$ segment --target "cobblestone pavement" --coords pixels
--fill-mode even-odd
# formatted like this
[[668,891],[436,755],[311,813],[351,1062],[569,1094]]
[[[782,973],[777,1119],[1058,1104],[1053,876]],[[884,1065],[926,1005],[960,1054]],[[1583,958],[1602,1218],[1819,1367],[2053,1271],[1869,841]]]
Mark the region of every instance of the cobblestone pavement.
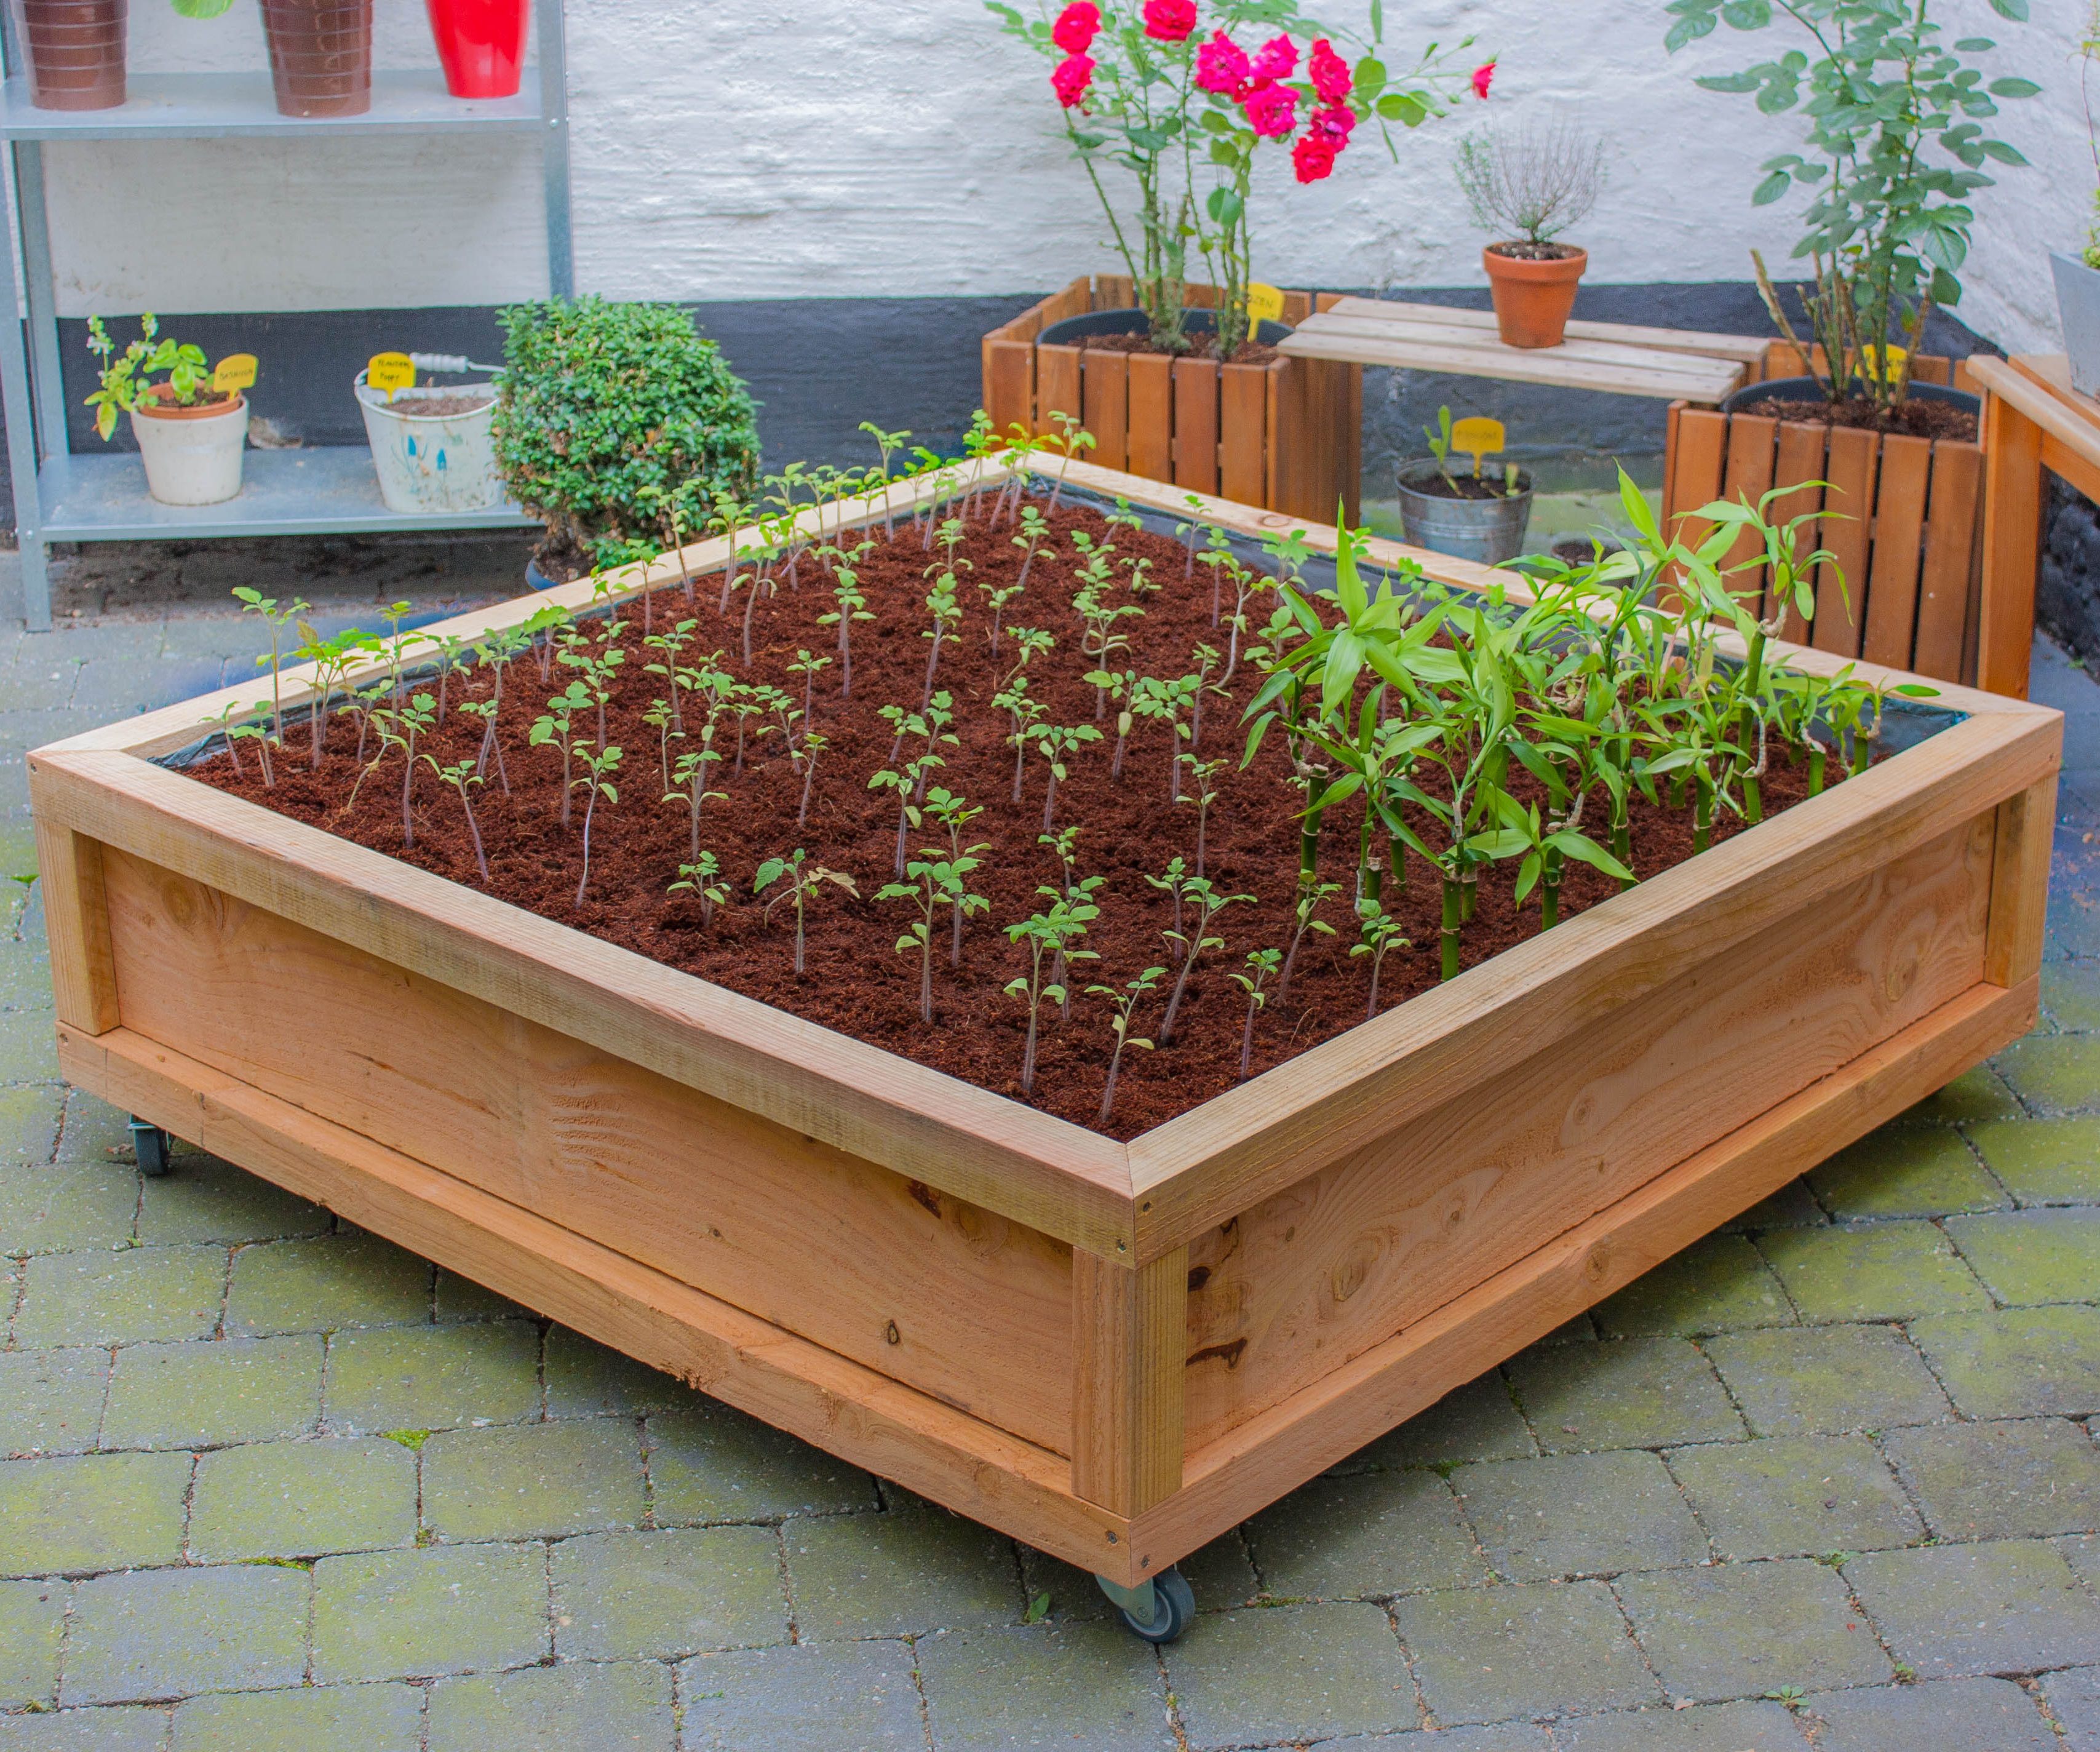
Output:
[[[1301,1747],[1386,1752],[1994,1752],[2100,1745],[2100,690],[2045,647],[2037,695],[2075,708],[2040,1029],[1982,1070],[1189,1560],[1202,1615],[1182,1643],[1158,1653],[1113,1628],[1088,1578],[745,1419],[207,1156],[186,1154],[163,1181],[135,1173],[120,1114],[56,1081],[38,893],[23,879],[0,921],[0,1749],[103,1752],[652,1748],[715,1752]],[[0,645],[0,856],[29,877],[20,752],[56,734],[212,684],[253,648],[237,620],[113,616]]]

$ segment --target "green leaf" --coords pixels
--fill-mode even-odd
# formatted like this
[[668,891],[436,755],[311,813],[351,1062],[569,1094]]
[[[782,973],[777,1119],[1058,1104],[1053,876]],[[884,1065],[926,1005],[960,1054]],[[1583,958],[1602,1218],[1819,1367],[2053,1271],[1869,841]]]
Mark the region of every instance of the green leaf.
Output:
[[1758,184],[1751,196],[1753,205],[1768,205],[1783,196],[1791,187],[1791,179],[1788,173],[1782,171],[1773,174]]
[[1765,28],[1771,23],[1771,14],[1768,0],[1728,0],[1721,7],[1721,17],[1732,29],[1746,32]]
[[1757,73],[1746,72],[1727,75],[1705,76],[1696,78],[1694,82],[1702,89],[1729,94],[1745,94],[1759,90],[1765,82]]
[[1718,24],[1715,17],[1710,14],[1688,15],[1681,18],[1670,29],[1665,38],[1665,52],[1674,53],[1685,46],[1712,33]]
[[1410,127],[1418,126],[1426,118],[1427,112],[1420,100],[1410,94],[1394,92],[1383,95],[1377,100],[1376,111],[1381,118],[1389,121],[1398,121]]
[[2037,95],[2042,88],[2034,82],[2015,77],[2008,77],[1992,81],[1988,88],[1993,96],[2008,99],[2023,99]]
[[1373,57],[1365,56],[1357,64],[1352,75],[1355,93],[1368,100],[1378,95],[1387,82],[1388,74],[1383,64]]
[[2030,15],[2027,0],[1990,0],[1992,10],[2003,17],[2015,22],[2026,22]]
[[1996,46],[1993,39],[1972,37],[1957,40],[1953,46],[1957,51],[1966,53],[1979,53],[1992,51]]
[[1981,149],[1986,156],[1995,161],[2014,166],[2024,166],[2029,162],[2022,153],[2005,142],[1989,139],[1981,143]]

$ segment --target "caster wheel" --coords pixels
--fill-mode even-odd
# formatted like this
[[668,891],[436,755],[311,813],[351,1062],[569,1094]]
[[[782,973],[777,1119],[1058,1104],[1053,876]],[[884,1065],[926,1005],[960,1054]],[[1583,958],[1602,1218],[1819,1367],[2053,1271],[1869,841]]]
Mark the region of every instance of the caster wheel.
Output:
[[1195,1610],[1192,1589],[1176,1568],[1170,1567],[1158,1576],[1133,1588],[1125,1588],[1097,1575],[1096,1580],[1118,1609],[1123,1624],[1135,1635],[1152,1644],[1166,1644],[1178,1639],[1193,1620]]
[[129,1123],[139,1171],[151,1178],[166,1175],[170,1170],[170,1141],[165,1130],[134,1116]]

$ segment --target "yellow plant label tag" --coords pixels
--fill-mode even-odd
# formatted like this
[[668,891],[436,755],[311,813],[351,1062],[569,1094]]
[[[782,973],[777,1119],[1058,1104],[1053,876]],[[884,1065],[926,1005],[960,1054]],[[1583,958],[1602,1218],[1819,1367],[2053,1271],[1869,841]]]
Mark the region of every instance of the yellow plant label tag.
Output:
[[[1882,380],[1883,350],[1869,344],[1862,350],[1862,368],[1865,376],[1877,382]],[[1899,374],[1908,355],[1907,349],[1890,344],[1886,350],[1887,368],[1892,375]]]
[[1472,417],[1456,421],[1452,427],[1451,444],[1454,449],[1472,456],[1474,475],[1479,475],[1484,454],[1501,452],[1506,447],[1505,427],[1498,421],[1483,417]]
[[399,352],[382,352],[371,356],[367,367],[367,381],[369,386],[390,393],[394,391],[413,386],[416,380],[416,368],[406,354]]
[[1283,294],[1279,288],[1263,283],[1249,283],[1246,302],[1247,315],[1251,321],[1282,320],[1284,307]]
[[257,379],[258,363],[255,355],[244,353],[228,355],[218,362],[214,371],[212,386],[218,391],[239,391],[252,386]]

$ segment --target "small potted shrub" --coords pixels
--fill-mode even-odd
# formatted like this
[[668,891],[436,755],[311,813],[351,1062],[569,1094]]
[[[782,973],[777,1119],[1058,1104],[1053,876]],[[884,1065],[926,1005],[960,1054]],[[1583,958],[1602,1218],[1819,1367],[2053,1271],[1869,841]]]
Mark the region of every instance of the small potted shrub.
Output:
[[1485,128],[1459,142],[1455,170],[1458,181],[1478,224],[1507,235],[1482,251],[1502,339],[1506,345],[1529,349],[1560,346],[1588,256],[1583,249],[1554,240],[1592,211],[1604,177],[1604,143],[1562,124],[1527,127],[1512,135]]
[[591,296],[510,307],[500,312],[507,347],[493,428],[498,466],[511,496],[548,527],[535,563],[552,580],[659,551],[704,529],[719,493],[749,494],[760,460],[753,401],[714,342],[699,338],[687,313],[672,304],[611,302]]
[[[143,333],[119,355],[99,317],[90,318],[90,347],[101,360],[99,388],[86,399],[96,411],[96,430],[106,440],[113,435],[120,412],[129,414],[152,497],[165,504],[191,505],[219,503],[239,494],[249,418],[247,403],[240,391],[213,388],[210,369],[201,348],[159,335],[157,317],[150,312],[141,317]],[[165,373],[158,382],[147,381],[156,373]]]
[[[2052,251],[2051,260],[2061,321],[2074,389],[2085,395],[2100,396],[2100,222],[2097,222],[2080,254]],[[2100,179],[2100,130],[2096,130],[2089,82],[2092,64],[2100,55],[2100,0],[2096,0],[2081,44],[2080,90],[2097,179]],[[2096,210],[2100,212],[2100,188],[2095,188]]]

